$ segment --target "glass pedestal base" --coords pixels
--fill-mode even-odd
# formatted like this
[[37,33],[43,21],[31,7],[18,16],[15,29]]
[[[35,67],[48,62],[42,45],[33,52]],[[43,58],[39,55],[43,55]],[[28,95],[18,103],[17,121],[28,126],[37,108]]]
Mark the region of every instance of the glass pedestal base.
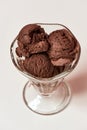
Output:
[[41,95],[43,94],[38,93],[34,87],[31,82],[28,81],[25,86],[23,90],[23,98],[26,105],[29,109],[36,113],[44,115],[48,115],[55,114],[62,111],[63,110],[64,110],[69,103],[71,98],[71,90],[70,88],[64,81],[59,84],[61,85],[59,85],[54,93],[50,94],[47,96]]

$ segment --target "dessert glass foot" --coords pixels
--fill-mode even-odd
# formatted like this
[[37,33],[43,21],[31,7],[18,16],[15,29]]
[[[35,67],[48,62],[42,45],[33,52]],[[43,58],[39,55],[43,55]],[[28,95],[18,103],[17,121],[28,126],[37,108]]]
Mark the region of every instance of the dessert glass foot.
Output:
[[[50,85],[46,87],[45,85],[45,90],[44,90],[44,85],[43,88],[39,86],[39,92],[38,90],[38,86],[35,85],[34,87],[34,84],[32,82],[28,81],[25,86],[23,90],[23,99],[25,103],[28,108],[36,113],[45,115],[49,115],[57,113],[61,111],[69,104],[71,97],[71,90],[69,86],[70,85],[67,85],[63,80],[59,85],[57,84],[56,83],[55,90],[53,90],[52,89],[53,89]],[[49,91],[51,91],[52,90],[53,91],[51,92],[49,93]],[[47,91],[48,91],[48,93],[46,93]],[[45,93],[44,91],[45,91],[46,91]]]
[[[64,67],[66,68],[60,73],[55,76],[54,76],[50,78],[42,78],[36,77],[30,74],[25,71],[22,65],[23,64],[22,62],[24,59],[24,57],[18,57],[15,51],[18,45],[17,42],[17,36],[14,41],[12,43],[10,49],[11,58],[15,66],[23,75],[27,77],[29,81],[26,84],[23,90],[23,99],[27,107],[31,110],[39,114],[45,115],[49,115],[57,113],[61,111],[69,104],[71,97],[71,90],[69,85],[66,85],[68,84],[64,82],[64,78],[75,68],[79,60],[80,55],[80,51],[81,51],[79,43],[78,44],[78,46],[76,56],[72,63]],[[48,34],[53,31],[56,30],[65,29],[75,37],[69,29],[63,25],[60,24],[38,23],[38,25],[42,26],[46,31]],[[75,41],[79,42],[77,40]]]

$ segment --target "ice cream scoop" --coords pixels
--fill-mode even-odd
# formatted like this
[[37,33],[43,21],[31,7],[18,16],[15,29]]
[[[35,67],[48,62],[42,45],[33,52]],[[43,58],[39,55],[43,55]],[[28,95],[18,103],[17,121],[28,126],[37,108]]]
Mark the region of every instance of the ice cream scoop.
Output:
[[19,33],[18,38],[19,41],[24,44],[24,45],[29,44],[33,41],[31,40],[36,41],[35,36],[37,37],[36,35],[38,35],[37,41],[38,40],[42,39],[41,40],[43,39],[41,38],[43,38],[45,33],[43,27],[42,29],[39,25],[35,24],[29,24],[25,26],[24,26]]
[[39,26],[40,25],[34,24],[31,24],[24,26],[19,33],[18,38],[18,48],[16,48],[16,52],[19,57],[25,56],[23,57],[28,57],[32,54],[36,53],[43,52],[47,51],[49,46],[47,40],[48,35],[45,33],[44,29]]
[[49,51],[48,49],[48,54],[51,60],[52,64],[56,66],[60,66],[68,64],[74,60],[76,53],[77,50],[76,49],[77,47],[75,46],[78,46],[77,41],[73,35],[74,34],[72,34],[65,29],[60,29],[62,30],[57,30],[52,32],[51,34],[50,32],[48,39],[50,46]]
[[45,78],[52,77],[54,69],[54,68],[51,62],[50,61],[49,57],[47,55],[43,54],[36,54],[32,55],[30,58],[26,58],[24,62],[24,67],[26,71],[33,75],[38,77]]

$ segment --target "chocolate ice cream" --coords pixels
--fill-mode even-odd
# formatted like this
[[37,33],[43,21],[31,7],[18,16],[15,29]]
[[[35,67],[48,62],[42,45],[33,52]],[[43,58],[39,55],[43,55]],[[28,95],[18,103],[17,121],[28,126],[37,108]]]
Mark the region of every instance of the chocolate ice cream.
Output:
[[24,56],[27,57],[28,57],[32,54],[36,53],[43,52],[47,51],[49,46],[47,40],[48,35],[45,33],[44,29],[39,26],[39,25],[34,24],[30,24],[28,25],[27,25],[24,27],[22,29],[19,33],[18,38],[18,48],[16,50],[17,55],[20,57]]
[[19,33],[18,38],[19,41],[24,44],[24,45],[29,44],[32,42],[39,42],[39,41],[44,39],[45,35],[43,34],[45,34],[44,29],[39,26],[40,25],[34,24],[30,24],[25,26],[24,26]]
[[33,55],[29,58],[25,59],[24,64],[24,68],[25,66],[26,71],[35,76],[43,78],[47,78],[52,77],[54,69],[54,68],[51,62],[50,61],[49,57],[47,55],[43,54],[35,54]]
[[30,54],[33,54],[42,52],[46,52],[48,49],[49,45],[47,41],[41,41],[35,44],[31,44],[29,45],[29,49],[28,50]]
[[71,33],[64,29],[60,29],[62,30],[57,30],[51,33],[49,36],[48,40],[50,45],[50,50],[49,48],[48,54],[51,60],[52,64],[56,66],[60,66],[65,65],[70,63],[74,60],[76,51],[76,46],[77,46],[76,42],[77,42],[73,35],[71,35]]
[[[71,32],[65,29],[55,30],[49,34],[46,33],[44,29],[40,26],[36,24],[30,24],[25,26],[24,26],[19,33],[17,41],[18,46],[16,49],[16,53],[19,58],[20,56],[20,59],[18,63],[22,71],[26,71],[28,73],[33,75],[37,77],[46,78],[47,78],[51,77],[68,70],[70,67],[70,66],[76,57],[78,53],[80,48],[78,43],[77,41]],[[22,57],[24,58],[21,58]]]

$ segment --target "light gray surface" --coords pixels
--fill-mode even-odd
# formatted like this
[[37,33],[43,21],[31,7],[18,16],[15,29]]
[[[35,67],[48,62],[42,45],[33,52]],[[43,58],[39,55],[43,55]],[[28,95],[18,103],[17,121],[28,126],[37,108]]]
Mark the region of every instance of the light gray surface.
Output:
[[[87,8],[87,0],[65,0],[67,1],[61,0],[62,1],[56,0],[42,0],[44,1],[38,0],[13,0],[15,1],[9,0],[0,0],[0,55],[0,78],[1,76],[0,83],[0,130],[46,130],[44,129],[53,130],[87,130],[87,68],[87,54],[87,44],[86,46],[87,38],[87,14],[86,16]],[[11,43],[21,28],[25,25],[29,23],[33,23],[36,22],[52,22],[61,23],[69,27],[71,30],[75,35],[79,41],[82,47],[82,52],[80,61],[76,69],[68,76],[66,80],[70,83],[72,90],[73,93],[71,102],[67,108],[62,112],[58,114],[51,116],[44,116],[38,115],[28,110],[23,101],[22,97],[22,93],[23,87],[27,80],[27,79],[18,72],[12,63],[11,60],[9,50],[10,52],[10,47]]]

